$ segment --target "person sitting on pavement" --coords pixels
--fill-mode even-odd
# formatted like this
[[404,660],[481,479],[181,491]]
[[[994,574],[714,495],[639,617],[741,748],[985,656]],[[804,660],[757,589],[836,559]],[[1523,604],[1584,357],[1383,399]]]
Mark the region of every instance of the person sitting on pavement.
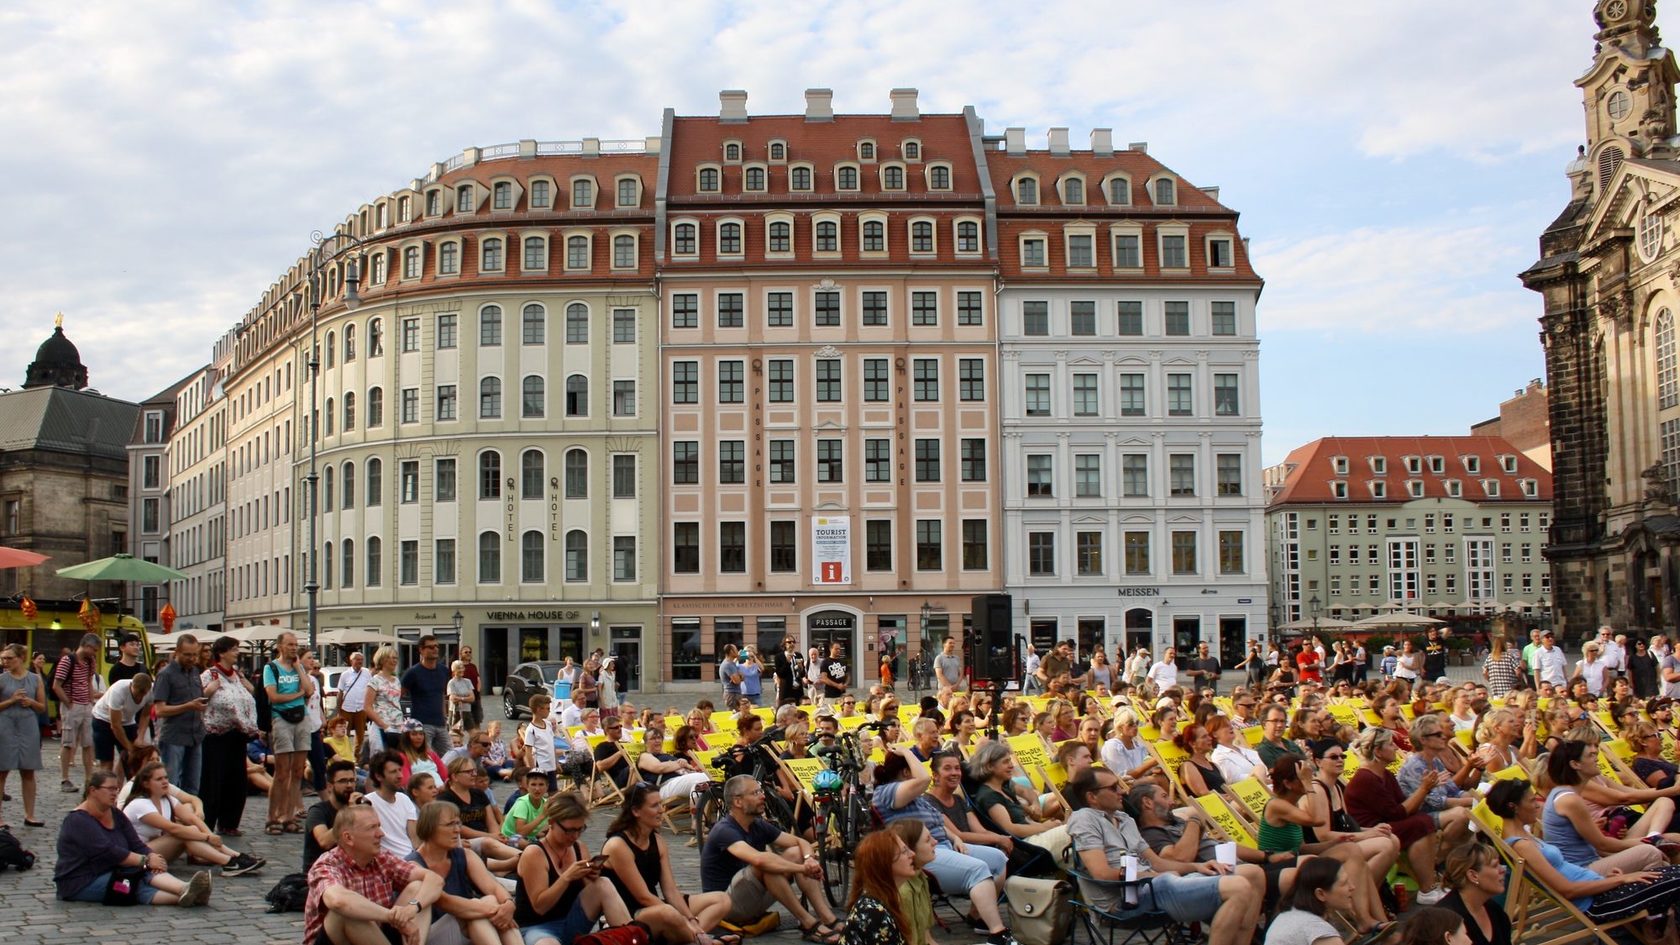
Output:
[[433,911],[431,928],[426,938],[428,945],[467,945],[471,943],[495,943],[499,945],[521,945],[522,939],[514,918],[514,898],[491,873],[482,859],[463,843],[462,823],[458,808],[448,801],[434,801],[421,807],[417,821],[418,847],[407,859],[424,867],[441,878],[443,887]]
[[431,748],[424,724],[413,718],[403,720],[399,742],[395,745],[386,747],[396,749],[402,759],[401,783],[397,787],[405,787],[416,773],[429,773],[441,779],[444,768],[442,760]]
[[327,789],[307,812],[304,835],[303,856],[303,873],[307,874],[317,859],[335,845],[333,829],[338,813],[351,804],[362,803],[362,794],[358,790],[357,768],[352,762],[342,759],[335,759],[327,764]]
[[[738,775],[725,782],[722,803],[724,814],[708,835],[701,852],[702,892],[727,892],[732,907],[723,920],[738,927],[754,924],[779,902],[796,918],[804,940],[822,945],[836,945],[842,926],[829,908],[821,886],[822,869],[809,842],[784,831],[762,816],[765,803],[764,785],[749,775]],[[817,912],[814,916],[800,901],[800,892]]]
[[[966,843],[947,834],[944,813],[926,796],[931,783],[929,773],[906,747],[896,745],[874,772],[875,788],[871,798],[875,809],[886,823],[905,817],[913,817],[921,821],[933,835],[937,848],[934,859],[927,869],[944,890],[967,890],[978,921],[994,945],[1013,945],[1013,940],[1001,917],[998,902],[1009,857],[1002,848]],[[941,759],[941,771],[949,763]]]
[[589,931],[603,916],[611,927],[627,926],[633,918],[614,887],[601,874],[606,859],[592,856],[579,838],[588,825],[588,808],[579,795],[569,792],[549,796],[541,815],[547,826],[540,839],[523,850],[518,867],[519,880],[515,893],[515,919],[522,931],[525,945],[567,945]]
[[511,872],[517,865],[518,849],[501,842],[501,814],[487,792],[489,774],[470,757],[462,757],[449,764],[448,780],[438,799],[454,804],[460,811],[462,843],[484,859],[493,872],[504,874]]
[[443,892],[443,881],[436,873],[394,855],[385,848],[379,816],[366,805],[354,804],[341,810],[334,824],[335,845],[318,859],[307,874],[308,890],[305,906],[304,945],[363,945],[370,942],[424,942],[431,923],[433,906]]
[[209,830],[200,816],[189,806],[175,803],[171,797],[166,767],[160,761],[152,761],[141,768],[133,779],[130,798],[123,810],[143,842],[169,863],[186,853],[194,858],[220,866],[223,876],[236,876],[259,871],[266,860],[228,848],[223,839]]
[[[1080,864],[1079,884],[1087,902],[1104,911],[1124,915],[1141,910],[1159,909],[1179,923],[1207,923],[1208,945],[1245,945],[1252,940],[1260,919],[1265,883],[1263,872],[1254,864],[1244,864],[1235,869],[1216,862],[1187,862],[1163,858],[1144,840],[1134,820],[1123,812],[1118,780],[1111,771],[1091,767],[1066,788],[1075,812],[1069,821],[1069,833]],[[1139,876],[1151,876],[1151,883],[1140,892],[1136,907],[1126,905],[1123,886],[1128,856],[1139,860]],[[1135,785],[1133,792],[1154,790],[1154,784]]]
[[880,945],[887,942],[909,942],[912,927],[899,888],[919,873],[915,865],[915,854],[896,833],[887,830],[870,833],[852,853],[855,868],[848,906],[850,917],[844,938],[845,945]]
[[373,808],[378,817],[382,831],[382,844],[386,852],[399,858],[409,856],[417,839],[414,827],[419,812],[411,797],[398,791],[402,781],[402,756],[393,751],[384,751],[370,759],[370,785],[373,789],[362,801]]
[[731,909],[729,895],[722,891],[685,896],[676,883],[668,843],[660,836],[664,807],[659,789],[642,782],[631,787],[618,814],[608,827],[602,852],[606,859],[605,877],[611,882],[636,921],[648,926],[651,935],[669,942],[694,942],[707,945],[713,940],[724,945],[739,945],[738,935],[709,936]]
[[132,822],[114,805],[121,783],[116,772],[96,768],[87,780],[82,803],[68,813],[62,822],[57,841],[57,861],[54,872],[55,893],[59,900],[98,903],[138,903],[191,907],[206,904],[211,894],[211,873],[199,870],[187,883],[167,872],[167,861],[142,842]]
[[525,775],[525,791],[516,799],[503,818],[501,831],[504,841],[521,848],[540,839],[546,831],[546,804],[550,796],[548,778],[544,773],[533,769]]

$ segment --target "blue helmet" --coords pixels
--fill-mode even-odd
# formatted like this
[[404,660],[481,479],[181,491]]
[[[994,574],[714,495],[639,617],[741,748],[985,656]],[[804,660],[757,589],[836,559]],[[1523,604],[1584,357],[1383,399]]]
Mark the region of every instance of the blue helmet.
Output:
[[831,769],[823,769],[815,774],[813,778],[813,786],[818,793],[828,793],[841,791],[843,782],[839,773]]

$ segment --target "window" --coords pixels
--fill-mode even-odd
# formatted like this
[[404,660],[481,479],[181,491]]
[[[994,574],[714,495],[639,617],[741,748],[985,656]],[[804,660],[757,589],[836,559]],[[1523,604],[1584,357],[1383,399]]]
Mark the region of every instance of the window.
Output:
[[872,438],[865,440],[865,482],[891,482],[891,462],[890,441],[886,439]]
[[725,143],[724,152],[724,158],[726,162],[739,162],[742,157],[742,149],[740,143],[734,141]]
[[632,308],[614,308],[612,312],[613,344],[634,344],[636,340],[637,309]]
[[698,402],[699,367],[697,361],[677,361],[673,363],[672,378],[672,404],[694,404]]
[[1016,195],[1017,203],[1021,205],[1036,205],[1038,201],[1038,182],[1035,178],[1023,177],[1016,180]]
[[353,540],[346,538],[341,543],[341,588],[350,589],[354,587],[355,561]]
[[951,189],[951,172],[949,167],[944,165],[935,165],[930,167],[928,173],[929,189],[936,191],[946,191]]
[[1078,178],[1068,178],[1063,181],[1063,203],[1071,205],[1080,205],[1085,203],[1084,181]]
[[921,402],[937,402],[939,398],[939,360],[934,358],[915,358],[913,362],[913,395],[915,400]]
[[1050,374],[1032,373],[1025,376],[1025,415],[1029,417],[1038,416],[1049,416],[1051,412]]
[[718,402],[723,403],[744,403],[744,361],[734,359],[718,361]]
[[1149,494],[1149,456],[1140,452],[1127,452],[1126,456],[1121,456],[1121,494],[1130,499],[1148,498]]
[[434,471],[434,502],[452,502],[456,500],[456,460],[452,458],[444,458],[435,460]]
[[613,238],[613,269],[632,269],[636,267],[636,240],[634,236],[628,235],[618,235]]
[[488,272],[502,271],[504,267],[504,245],[503,240],[496,238],[487,238],[482,241],[481,248],[481,271]]
[[741,573],[746,571],[746,526],[744,522],[737,521],[719,522],[719,571],[723,573]]
[[940,440],[933,438],[917,438],[914,444],[915,466],[916,482],[941,482]]
[[568,377],[566,382],[565,405],[565,415],[569,417],[584,417],[589,415],[588,394],[588,379],[582,374],[573,374]]
[[399,481],[400,503],[405,504],[417,503],[419,499],[419,460],[406,460],[399,463]]
[[522,312],[522,343],[528,345],[539,345],[545,343],[546,313],[544,307],[537,303],[531,303],[524,306]]
[[474,187],[470,184],[465,184],[457,187],[456,198],[456,213],[468,213],[473,211],[474,199]]
[[973,358],[959,359],[959,400],[966,402],[979,402],[985,400],[985,363],[983,359]]
[[1099,410],[1098,375],[1093,373],[1076,373],[1073,378],[1073,415],[1083,417],[1095,417]]
[[636,413],[636,380],[613,380],[613,414],[617,417],[634,417]]
[[742,251],[742,225],[737,222],[724,222],[718,226],[718,251],[720,255],[740,255]]
[[1176,193],[1174,180],[1168,178],[1162,178],[1154,181],[1154,202],[1158,205],[1172,205],[1176,203]]
[[844,441],[840,439],[818,439],[817,444],[817,481],[825,483],[839,483],[844,481]]
[[840,292],[832,290],[820,290],[815,293],[814,302],[814,324],[818,327],[838,327],[840,323]]
[[913,291],[911,295],[911,304],[912,324],[919,326],[936,326],[938,322],[938,293],[933,291]]
[[438,262],[438,273],[444,275],[459,274],[459,256],[460,248],[458,242],[446,242],[439,245]]
[[482,379],[480,383],[480,419],[498,419],[502,417],[502,384],[499,378],[490,377]]
[[521,417],[526,418],[540,418],[545,416],[545,387],[543,377],[531,375],[524,378],[522,382],[522,404]]
[[866,326],[884,326],[888,325],[887,292],[878,290],[866,290],[861,293],[861,314],[862,324]]
[[588,497],[589,459],[586,450],[574,448],[566,451],[563,462],[565,497],[569,499],[583,499]]
[[772,403],[794,403],[794,365],[791,359],[772,359],[769,363],[768,400]]
[[440,314],[437,319],[437,349],[453,349],[457,346],[458,314]]
[[1239,416],[1240,406],[1238,388],[1238,375],[1231,373],[1219,373],[1214,375],[1214,412],[1216,416]]
[[521,574],[520,579],[522,583],[543,583],[546,579],[544,555],[546,541],[542,533],[534,530],[528,530],[521,535]]
[[1188,336],[1190,332],[1190,326],[1189,303],[1184,301],[1169,301],[1164,303],[1165,333],[1169,336]]
[[1075,300],[1070,303],[1070,326],[1071,334],[1078,336],[1094,336],[1096,332],[1096,302],[1088,300]]
[[419,580],[418,540],[402,540],[399,546],[399,583],[405,586],[417,585]]
[[1217,482],[1216,495],[1223,497],[1243,496],[1242,473],[1242,454],[1221,453],[1216,455],[1216,476]]
[[1168,458],[1169,462],[1169,495],[1176,497],[1194,497],[1196,493],[1195,454],[1170,454]]
[[1049,303],[1045,301],[1022,301],[1023,333],[1029,336],[1049,336]]
[[1186,251],[1186,236],[1177,234],[1163,234],[1160,239],[1161,247],[1161,269],[1180,269],[1188,267]]
[[565,539],[565,581],[574,583],[587,581],[589,565],[587,536],[583,531],[574,529],[567,532]]
[[699,524],[695,522],[678,522],[673,524],[672,556],[673,570],[677,573],[699,573],[700,567]]
[[793,327],[793,293],[786,291],[772,291],[767,294],[766,310],[768,327]]
[[888,165],[882,168],[882,184],[883,190],[892,191],[902,191],[905,187],[905,177],[903,168],[896,165]]
[[1218,534],[1218,566],[1220,575],[1239,575],[1245,573],[1244,533],[1239,530],[1221,530]]
[[617,181],[617,206],[628,208],[638,206],[640,202],[639,191],[639,182],[632,178],[625,178]]
[[858,143],[858,155],[860,160],[867,161],[874,161],[876,156],[874,141],[865,140]]
[[1138,269],[1142,267],[1141,252],[1141,238],[1135,234],[1117,234],[1114,238],[1114,245],[1115,267],[1121,269]]
[[817,360],[815,364],[816,400],[821,403],[841,402],[843,398],[843,363],[839,358]]
[[698,191],[703,192],[717,192],[720,188],[720,171],[716,168],[706,167],[700,169],[698,173]]
[[1232,241],[1228,238],[1210,238],[1207,243],[1208,265],[1211,268],[1221,269],[1230,268],[1234,265],[1232,249]]
[[739,328],[744,327],[744,294],[737,292],[722,292],[717,295],[717,328]]
[[886,402],[889,398],[890,384],[887,358],[869,358],[864,360],[864,390],[863,397],[866,402]]
[[366,507],[378,507],[382,505],[383,480],[382,460],[376,457],[367,459],[365,466],[365,490],[364,503]]
[[342,403],[343,417],[343,431],[347,433],[354,430],[356,421],[355,410],[355,393],[347,391],[343,395]]
[[1042,238],[1022,238],[1021,245],[1022,265],[1026,267],[1041,268],[1047,266],[1046,241]]
[[1067,266],[1071,268],[1090,268],[1095,267],[1093,242],[1094,238],[1089,235],[1080,234],[1067,236]]
[[405,247],[403,254],[403,279],[419,279],[421,267],[421,249],[415,246]]
[[925,520],[915,521],[917,571],[937,571],[943,569],[942,534],[942,523],[939,519]]
[[548,209],[551,205],[552,199],[550,182],[546,180],[535,180],[530,182],[529,201],[529,207],[537,209]]
[[718,481],[722,484],[742,484],[745,480],[745,448],[744,441],[738,440],[719,440],[718,467]]
[[1658,314],[1655,324],[1655,355],[1657,372],[1659,409],[1665,409],[1680,405],[1680,369],[1677,364],[1674,322],[1671,310],[1664,308]]
[[805,166],[797,166],[790,169],[789,175],[790,185],[790,190],[798,192],[806,192],[812,190],[812,169]]
[[873,571],[893,571],[892,534],[892,524],[890,520],[869,520],[865,522],[866,570]]
[[1028,533],[1028,574],[1036,576],[1052,576],[1056,573],[1055,560],[1055,536],[1053,532],[1036,531]]
[[1235,303],[1228,301],[1213,301],[1210,308],[1212,334],[1216,336],[1234,336],[1236,332],[1236,324]]
[[963,438],[960,442],[960,474],[962,482],[985,482],[987,478],[986,466],[987,452],[985,438]]
[[1054,497],[1053,474],[1053,457],[1047,454],[1028,454],[1026,458],[1026,496],[1031,497]]
[[1076,454],[1074,466],[1075,496],[1083,498],[1093,498],[1102,496],[1101,481],[1101,454]]
[[796,465],[796,450],[795,441],[790,439],[776,439],[770,441],[770,450],[769,479],[772,484],[794,484],[797,478]]
[[862,251],[867,253],[872,252],[877,253],[885,251],[885,224],[878,220],[865,220],[861,228],[862,243],[861,247]]
[[768,251],[774,253],[790,253],[792,249],[792,224],[784,221],[771,222],[768,228]]
[[500,453],[493,450],[487,450],[479,455],[479,500],[491,500],[500,499],[502,492]]
[[581,178],[572,181],[572,204],[574,208],[590,208],[594,202],[594,189],[592,180],[585,178]]
[[692,293],[674,294],[672,301],[672,328],[698,328],[698,296]]
[[911,249],[912,253],[931,253],[935,251],[934,233],[933,224],[928,221],[915,221],[910,225]]
[[1148,532],[1136,531],[1126,531],[1124,535],[1124,560],[1125,570],[1128,575],[1146,575],[1151,573],[1150,560],[1150,536]]
[[575,235],[567,238],[567,257],[566,268],[570,270],[586,270],[590,268],[590,242],[587,236]]
[[672,459],[673,467],[673,482],[677,484],[699,484],[699,447],[697,441],[674,441]]
[[960,254],[973,254],[979,252],[979,226],[975,221],[965,220],[956,223],[956,251]]
[[637,572],[636,561],[636,538],[632,536],[615,536],[613,540],[613,550],[614,556],[613,581],[635,581]]
[[1179,575],[1188,575],[1197,573],[1197,533],[1190,531],[1174,531],[1171,536],[1172,546],[1172,565],[1173,573]]
[[[436,420],[441,421],[457,420],[457,390],[456,385],[449,385],[438,385],[435,390],[436,398],[434,414]],[[404,422],[418,422],[416,405],[415,417],[409,418],[408,411],[409,406],[406,397],[410,389],[405,391]]]
[[815,227],[815,252],[838,253],[839,225],[831,221],[819,221]]
[[1123,336],[1141,336],[1143,332],[1143,310],[1141,301],[1121,301],[1117,303],[1118,327],[1118,335]]
[[1193,410],[1192,375],[1181,373],[1168,374],[1168,416],[1192,416]]
[[678,255],[697,255],[697,225],[692,223],[679,223],[674,227],[673,246],[673,254]]
[[797,522],[778,520],[770,522],[770,571],[780,573],[793,572],[797,570]]
[[499,346],[502,342],[502,312],[500,307],[496,305],[487,305],[480,312],[480,346]]

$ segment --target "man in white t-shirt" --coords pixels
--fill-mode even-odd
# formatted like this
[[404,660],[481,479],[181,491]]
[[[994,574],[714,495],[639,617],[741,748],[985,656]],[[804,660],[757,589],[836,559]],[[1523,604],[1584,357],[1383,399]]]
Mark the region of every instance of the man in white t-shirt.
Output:
[[587,707],[587,697],[581,689],[574,689],[570,703],[561,711],[559,719],[561,726],[568,728],[581,725],[583,713]]
[[1175,660],[1176,652],[1174,648],[1169,647],[1164,652],[1161,660],[1153,664],[1148,671],[1147,677],[1156,687],[1157,695],[1177,685],[1178,671]]
[[367,703],[368,684],[372,674],[365,667],[364,656],[360,651],[351,653],[348,661],[349,669],[342,672],[337,681],[339,691],[336,709],[337,716],[348,720],[349,730],[354,741],[355,756],[360,758],[367,721]]
[[806,676],[809,700],[817,704],[822,692],[821,678],[824,658],[820,647],[813,647],[809,649]]
[[95,757],[102,766],[113,767],[119,749],[125,755],[132,750],[138,737],[140,719],[152,702],[152,677],[145,672],[112,684],[92,706],[92,737]]
[[1613,627],[1606,625],[1599,628],[1597,641],[1601,650],[1601,657],[1605,664],[1607,679],[1626,673],[1627,666],[1625,648],[1616,641]]
[[416,831],[418,810],[409,796],[396,790],[402,779],[402,757],[393,751],[386,751],[376,756],[370,768],[370,778],[376,790],[363,798],[377,814],[383,834],[381,848],[400,858],[408,857],[419,843]]

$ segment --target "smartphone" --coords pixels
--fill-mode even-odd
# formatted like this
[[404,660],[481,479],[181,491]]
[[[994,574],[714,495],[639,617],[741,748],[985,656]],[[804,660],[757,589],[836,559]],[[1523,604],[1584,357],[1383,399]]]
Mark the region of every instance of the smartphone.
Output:
[[605,864],[607,857],[603,854],[597,854],[589,859],[589,865],[592,870],[600,870]]

